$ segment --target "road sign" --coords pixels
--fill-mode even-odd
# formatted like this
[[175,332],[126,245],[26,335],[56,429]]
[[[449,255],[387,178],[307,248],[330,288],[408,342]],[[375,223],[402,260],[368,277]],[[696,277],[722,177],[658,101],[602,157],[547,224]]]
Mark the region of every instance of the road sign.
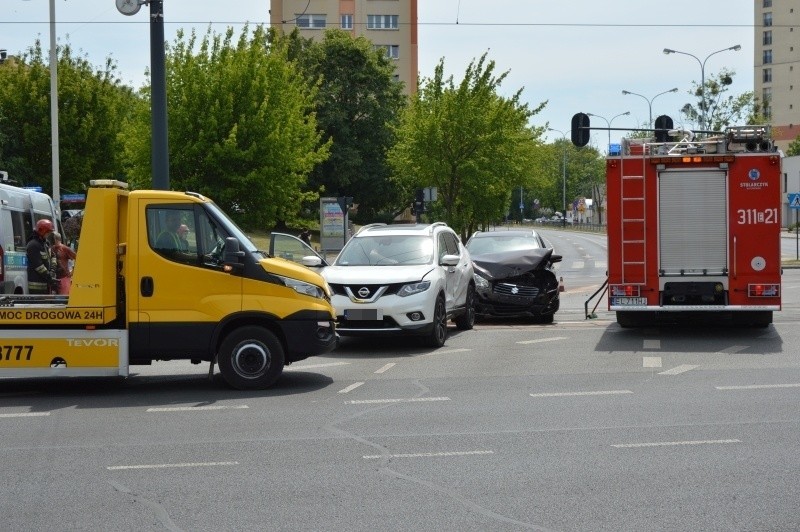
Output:
[[793,209],[800,209],[800,193],[789,193],[788,195],[788,199],[789,207]]

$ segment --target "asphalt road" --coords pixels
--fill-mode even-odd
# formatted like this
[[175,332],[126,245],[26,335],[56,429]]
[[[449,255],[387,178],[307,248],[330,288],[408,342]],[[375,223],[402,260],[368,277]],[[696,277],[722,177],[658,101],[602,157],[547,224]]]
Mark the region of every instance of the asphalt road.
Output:
[[138,374],[126,380],[98,379],[0,381],[0,469],[3,481],[0,514],[5,530],[214,530],[430,530],[465,531],[562,530],[567,531],[800,530],[800,358],[797,354],[800,270],[787,270],[783,278],[784,308],[766,330],[717,327],[620,329],[601,303],[593,320],[584,319],[584,300],[601,285],[605,274],[605,236],[542,230],[564,258],[557,273],[565,278],[562,306],[553,325],[530,324],[522,320],[480,322],[473,331],[452,331],[445,347],[434,351],[411,340],[346,340],[336,352],[289,366],[275,388],[261,393],[228,390],[217,375],[209,381],[206,367],[174,362],[134,368]]

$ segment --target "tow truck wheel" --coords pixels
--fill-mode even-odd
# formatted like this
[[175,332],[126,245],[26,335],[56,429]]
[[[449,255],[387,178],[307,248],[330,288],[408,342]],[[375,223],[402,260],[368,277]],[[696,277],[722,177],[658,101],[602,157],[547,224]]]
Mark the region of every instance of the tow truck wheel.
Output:
[[284,352],[281,343],[273,333],[262,327],[254,326],[248,326],[233,331],[226,337],[221,346],[217,357],[220,371],[227,384],[234,388],[242,390],[255,389],[264,389],[275,383],[281,374],[284,366]]

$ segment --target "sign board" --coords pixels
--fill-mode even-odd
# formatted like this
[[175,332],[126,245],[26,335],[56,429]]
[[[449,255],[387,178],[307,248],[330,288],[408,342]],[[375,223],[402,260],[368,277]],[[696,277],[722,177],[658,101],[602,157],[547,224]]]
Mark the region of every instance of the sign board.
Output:
[[788,200],[789,208],[796,209],[800,209],[800,193],[789,193],[788,196]]
[[342,209],[337,197],[324,197],[320,199],[320,243],[322,252],[337,252],[342,249],[347,239],[348,218],[346,208]]

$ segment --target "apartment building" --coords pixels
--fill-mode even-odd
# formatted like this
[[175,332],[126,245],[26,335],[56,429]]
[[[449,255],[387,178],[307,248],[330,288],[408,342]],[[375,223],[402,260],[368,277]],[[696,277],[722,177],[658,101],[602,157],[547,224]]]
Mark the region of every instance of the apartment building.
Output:
[[779,148],[786,150],[790,142],[800,135],[800,4],[795,0],[755,0],[754,37],[754,87],[755,95],[764,106],[765,114],[773,128],[773,135]]
[[270,0],[270,23],[272,27],[281,27],[287,34],[297,27],[303,37],[320,40],[325,29],[338,28],[349,32],[354,36],[364,36],[394,60],[396,67],[396,79],[404,83],[406,95],[416,91],[418,66],[417,0]]

